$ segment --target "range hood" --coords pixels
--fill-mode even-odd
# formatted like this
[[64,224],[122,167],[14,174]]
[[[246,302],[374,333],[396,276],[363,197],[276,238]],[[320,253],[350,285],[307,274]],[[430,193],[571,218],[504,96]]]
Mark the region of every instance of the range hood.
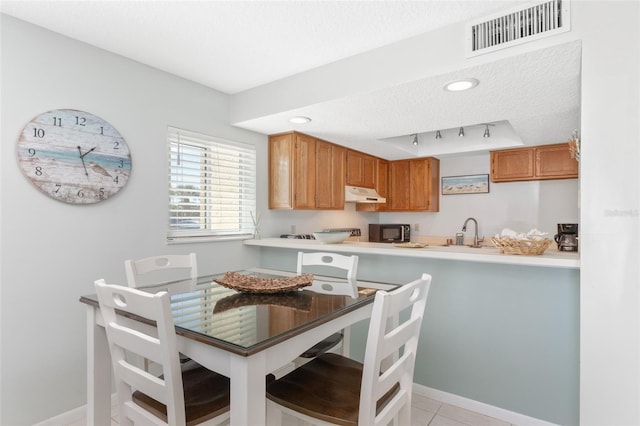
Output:
[[386,203],[386,198],[380,196],[374,189],[350,186],[345,186],[345,202],[366,203]]

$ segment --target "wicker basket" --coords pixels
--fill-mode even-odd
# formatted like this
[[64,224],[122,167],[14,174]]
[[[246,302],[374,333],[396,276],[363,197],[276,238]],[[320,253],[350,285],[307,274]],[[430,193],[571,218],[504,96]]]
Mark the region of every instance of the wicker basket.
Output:
[[491,241],[501,253],[507,254],[530,255],[540,255],[548,248],[552,241],[551,239],[542,239],[538,240],[526,239],[519,239],[497,238],[493,237]]
[[212,280],[223,286],[245,293],[279,293],[290,292],[312,284],[314,279],[313,274],[304,274],[291,277],[271,278],[262,278],[231,271],[225,273],[224,277],[217,277]]

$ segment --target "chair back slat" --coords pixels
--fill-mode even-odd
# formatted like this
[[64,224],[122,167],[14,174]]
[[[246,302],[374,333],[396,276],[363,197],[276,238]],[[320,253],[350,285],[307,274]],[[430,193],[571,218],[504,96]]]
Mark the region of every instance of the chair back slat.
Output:
[[[126,424],[136,421],[132,418],[150,419],[148,411],[132,402],[131,396],[134,391],[138,390],[166,405],[168,424],[183,425],[185,421],[183,386],[174,325],[170,310],[169,294],[165,292],[152,294],[128,287],[106,284],[103,279],[95,282],[101,312],[104,322],[112,359],[120,412],[129,418],[120,421]],[[133,354],[145,357],[152,356],[162,367],[163,377],[158,379],[129,361],[126,354]],[[116,314],[116,310],[144,317],[156,323],[157,336],[147,334],[141,329],[133,328],[135,323],[124,316]],[[163,424],[161,420],[153,417],[153,424]]]
[[[410,418],[412,382],[419,336],[427,298],[431,282],[431,275],[423,274],[421,278],[398,288],[390,292],[380,291],[376,294],[368,335],[364,361],[360,399],[359,424],[366,425],[386,425],[393,418],[397,418],[398,424],[408,424]],[[378,413],[376,413],[376,404],[371,402],[377,400],[395,387],[399,386],[398,394]],[[400,312],[408,308],[411,310],[408,319],[400,321]],[[402,356],[398,354],[402,347]]]
[[358,295],[357,280],[358,255],[348,256],[334,253],[322,252],[298,252],[297,269],[297,274],[302,274],[309,267],[321,267],[322,271],[326,268],[342,271],[347,281],[337,281],[316,279],[311,286],[304,288],[309,290],[324,294],[348,295],[355,299]]
[[115,345],[121,348],[130,348],[131,352],[145,357],[154,361],[161,361],[161,343],[157,337],[147,335],[135,329],[124,327],[119,324],[112,324],[112,339]]
[[[192,253],[185,255],[162,255],[149,257],[137,260],[125,260],[125,269],[128,286],[134,288],[138,288],[172,282],[172,285],[162,289],[171,293],[187,291],[195,285],[198,274],[196,253]],[[174,281],[189,278],[182,283],[173,283]]]

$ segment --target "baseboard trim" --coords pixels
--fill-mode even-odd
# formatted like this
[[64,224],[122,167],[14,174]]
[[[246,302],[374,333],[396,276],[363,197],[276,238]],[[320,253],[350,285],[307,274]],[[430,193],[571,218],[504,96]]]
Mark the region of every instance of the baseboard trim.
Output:
[[[53,417],[45,420],[32,426],[57,426],[64,425],[81,424],[78,422],[85,421],[86,423],[87,415],[87,405],[81,406]],[[112,406],[117,404],[117,393],[112,393],[111,398]]]
[[36,424],[33,426],[53,426],[68,425],[77,423],[87,418],[86,411],[86,405],[71,410],[60,414],[54,417],[47,419],[42,422]]
[[557,426],[559,425],[542,420],[477,401],[450,393],[427,387],[426,386],[414,383],[413,388],[413,393],[445,403],[482,414],[520,426]]

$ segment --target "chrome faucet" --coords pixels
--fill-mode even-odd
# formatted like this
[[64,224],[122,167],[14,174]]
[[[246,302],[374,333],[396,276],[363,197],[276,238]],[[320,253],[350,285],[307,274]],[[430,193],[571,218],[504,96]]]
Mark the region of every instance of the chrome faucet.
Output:
[[470,220],[474,222],[475,226],[475,231],[474,235],[473,246],[471,247],[479,247],[479,242],[485,241],[484,240],[484,238],[480,239],[478,237],[478,224],[476,219],[472,217],[466,219],[462,228],[462,232],[466,232],[467,230],[467,224]]

